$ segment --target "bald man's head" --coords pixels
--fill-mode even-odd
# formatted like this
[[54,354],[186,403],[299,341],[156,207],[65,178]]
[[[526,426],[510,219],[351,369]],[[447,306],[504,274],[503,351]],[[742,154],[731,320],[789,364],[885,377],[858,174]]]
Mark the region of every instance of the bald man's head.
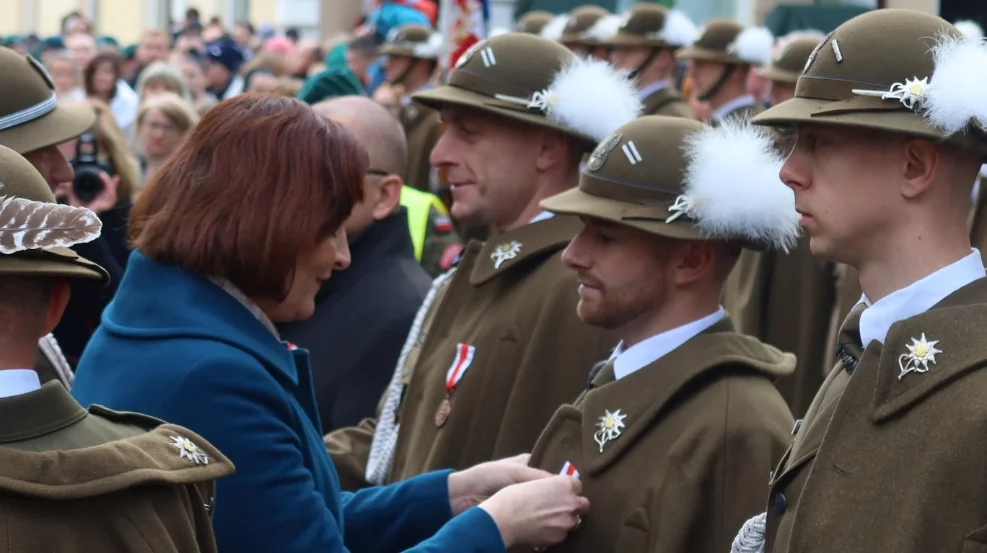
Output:
[[313,105],[313,109],[318,113],[343,125],[368,151],[371,169],[398,175],[403,174],[407,162],[408,148],[405,132],[399,121],[385,108],[368,98],[359,96],[345,96],[327,100]]

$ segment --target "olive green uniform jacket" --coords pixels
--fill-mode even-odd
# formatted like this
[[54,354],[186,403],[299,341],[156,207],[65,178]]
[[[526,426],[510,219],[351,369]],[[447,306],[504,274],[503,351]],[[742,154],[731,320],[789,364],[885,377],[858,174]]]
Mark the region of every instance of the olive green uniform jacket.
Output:
[[807,237],[802,237],[794,250],[787,254],[781,252],[744,250],[724,287],[723,305],[734,318],[738,332],[751,335],[775,347],[795,354],[798,364],[794,373],[778,380],[777,385],[795,417],[803,417],[832,364],[825,368],[823,362],[832,346],[820,337],[827,336],[836,295],[832,264],[812,257]]
[[[483,462],[531,451],[541,430],[559,405],[574,400],[587,384],[587,367],[607,356],[617,340],[612,333],[588,326],[577,318],[578,287],[576,275],[561,264],[561,251],[582,227],[575,217],[556,216],[494,236],[487,243],[471,242],[439,298],[428,313],[416,343],[401,370],[403,393],[397,419],[400,429],[388,482],[402,480],[428,471],[445,468],[461,469]],[[343,429],[327,435],[326,442],[345,490],[366,486],[365,471],[376,421],[364,421],[359,427]],[[436,425],[436,412],[447,395],[446,377],[461,345],[475,346],[473,359],[450,398],[451,411],[442,428]],[[494,255],[516,242],[521,245],[516,255],[495,267]]]
[[[794,370],[794,357],[734,331],[727,318],[646,367],[615,381],[609,365],[593,379],[592,387],[574,403],[559,408],[539,439],[531,458],[531,465],[559,474],[567,461],[575,466],[592,509],[578,529],[553,551],[580,553],[722,553],[730,550],[731,542],[744,521],[763,510],[763,482],[790,442],[793,419],[772,380]],[[600,448],[594,436],[605,413],[619,410],[626,416],[621,434]]]
[[650,94],[642,101],[643,107],[642,115],[660,115],[696,119],[687,102],[683,99],[671,88],[664,88]]
[[[826,380],[770,483],[765,551],[769,553],[856,552],[878,553],[987,552],[987,473],[984,469],[987,446],[982,434],[987,424],[987,412],[984,408],[987,385],[987,341],[987,279],[980,279],[952,293],[929,311],[893,324],[883,344],[874,340],[860,353],[859,308],[852,311],[839,334],[847,352],[860,360],[850,374],[841,360]],[[902,356],[908,353],[906,346],[923,335],[942,351],[926,373],[910,372],[900,379]]]
[[407,168],[403,177],[404,183],[422,191],[436,192],[438,184],[433,176],[434,172],[429,160],[432,151],[440,136],[441,125],[438,112],[416,103],[412,103],[402,108],[400,120],[407,136],[408,150],[408,161]]
[[[0,400],[0,550],[21,553],[77,553],[129,551],[155,553],[216,552],[210,519],[215,479],[234,473],[232,464],[205,440],[186,429],[133,413],[117,413],[95,405],[87,412],[56,382],[48,382],[39,391]],[[189,439],[194,446],[179,449],[174,438]],[[181,455],[196,452],[198,462]]]

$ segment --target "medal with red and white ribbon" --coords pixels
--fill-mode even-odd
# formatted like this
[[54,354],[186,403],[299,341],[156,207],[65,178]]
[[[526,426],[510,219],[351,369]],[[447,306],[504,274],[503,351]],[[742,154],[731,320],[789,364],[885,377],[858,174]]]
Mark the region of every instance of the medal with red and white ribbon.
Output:
[[578,479],[580,478],[580,473],[572,463],[567,460],[564,464],[562,469],[559,474],[561,475],[568,476]]
[[472,363],[475,353],[476,347],[471,345],[462,343],[458,343],[456,347],[456,353],[453,362],[447,371],[445,383],[446,391],[446,396],[440,404],[435,415],[435,423],[437,427],[442,427],[448,419],[451,412],[451,397],[461,379]]

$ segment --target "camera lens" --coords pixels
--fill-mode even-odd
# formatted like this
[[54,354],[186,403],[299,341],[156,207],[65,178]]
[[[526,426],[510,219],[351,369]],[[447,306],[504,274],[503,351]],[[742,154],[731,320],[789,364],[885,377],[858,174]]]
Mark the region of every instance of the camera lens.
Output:
[[83,202],[90,202],[102,192],[103,188],[103,182],[98,168],[86,167],[77,167],[73,183],[74,194]]

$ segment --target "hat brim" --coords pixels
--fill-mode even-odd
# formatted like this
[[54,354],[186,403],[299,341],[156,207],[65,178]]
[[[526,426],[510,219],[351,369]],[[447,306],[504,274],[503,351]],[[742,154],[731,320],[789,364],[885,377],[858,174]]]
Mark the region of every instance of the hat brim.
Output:
[[411,98],[416,102],[436,110],[446,106],[459,106],[473,108],[521,122],[558,131],[578,140],[587,151],[591,151],[597,144],[596,140],[588,136],[574,131],[533,112],[522,111],[505,107],[503,102],[476,92],[449,85],[445,85],[430,90],[414,94]]
[[618,33],[607,39],[599,42],[600,45],[610,47],[632,47],[636,46],[640,47],[659,48],[671,48],[673,47],[658,38],[650,38],[639,35],[627,34]]
[[696,60],[701,61],[716,62],[724,64],[750,64],[737,57],[722,51],[712,50],[694,46],[690,46],[676,51],[676,58],[679,60]]
[[865,109],[875,101],[869,98],[859,98],[847,101],[837,101],[802,98],[793,98],[770,108],[754,117],[751,123],[766,126],[809,125],[822,125],[846,127],[856,127],[910,135],[936,141],[946,138],[938,130],[931,126],[913,112],[901,109]]
[[[665,223],[668,211],[656,206],[645,206],[593,195],[576,188],[574,188],[543,200],[540,205],[543,209],[561,215],[584,216],[638,229],[648,233],[674,239],[689,240],[706,240],[710,238],[688,222],[680,219],[672,223]],[[646,211],[652,212],[649,217],[643,216]]]
[[78,137],[93,127],[96,121],[95,111],[87,105],[75,106],[58,105],[53,111],[42,117],[0,132],[0,144],[9,148],[22,155],[31,152],[63,143]]
[[43,251],[21,252],[15,254],[0,256],[0,276],[28,276],[74,278],[89,280],[97,280],[105,284],[109,284],[109,275],[102,267],[80,256],[68,248],[52,248]]
[[378,48],[378,54],[383,55],[394,55],[410,57],[416,57],[413,50],[389,44],[385,44]]
[[773,66],[761,67],[754,72],[757,77],[765,78],[772,81],[793,84],[797,83],[800,73],[796,72],[783,70]]

